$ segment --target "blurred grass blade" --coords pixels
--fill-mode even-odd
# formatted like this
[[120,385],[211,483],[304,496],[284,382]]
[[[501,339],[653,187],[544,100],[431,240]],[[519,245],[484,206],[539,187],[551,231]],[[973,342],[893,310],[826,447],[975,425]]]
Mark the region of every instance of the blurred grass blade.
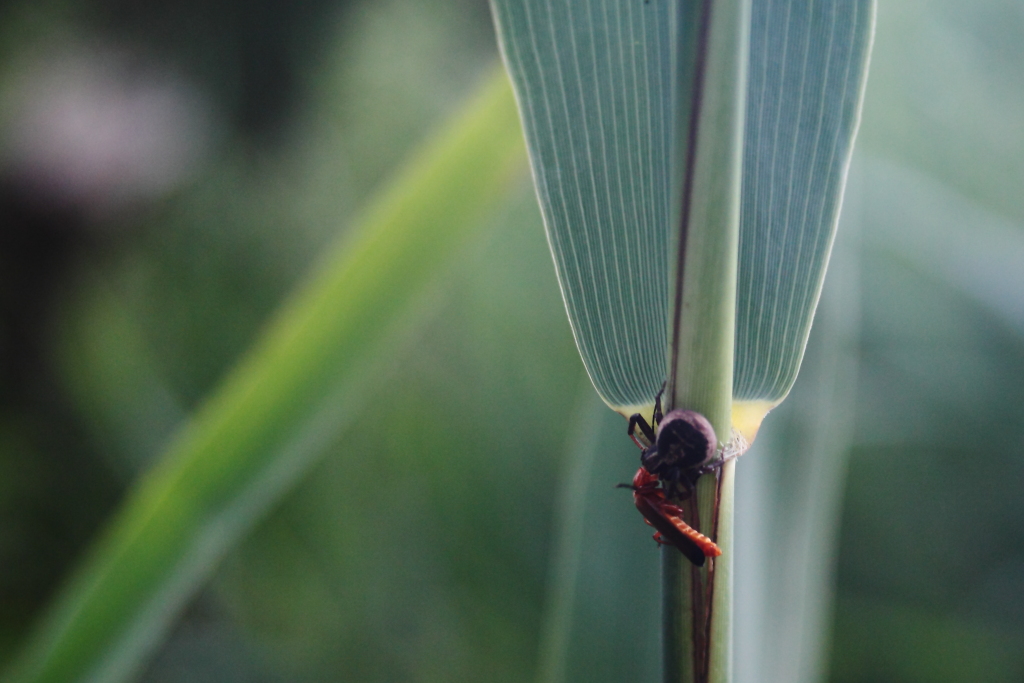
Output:
[[672,96],[677,79],[675,56],[681,3],[676,0],[652,2],[605,0],[552,3],[546,0],[491,0],[503,55],[514,85],[529,148],[534,178],[559,281],[578,348],[599,395],[611,406],[628,415],[637,406],[651,403],[665,377],[668,292],[668,239],[674,193],[671,152],[679,122]]
[[589,382],[582,382],[575,407],[569,419],[569,437],[565,443],[566,460],[557,504],[553,549],[539,643],[537,683],[561,683],[569,678],[567,668],[570,635],[576,598],[576,588],[581,569],[584,527],[590,481],[593,477],[594,462],[599,446],[600,423],[607,410],[595,396]]
[[824,287],[815,330],[809,342],[801,381],[769,422],[741,466],[737,484],[736,603],[737,683],[812,683],[826,679],[839,524],[848,452],[852,449],[860,325],[859,294],[858,219],[846,209],[830,266],[830,275]]
[[743,176],[743,195],[739,260],[734,391],[737,425],[751,440],[764,414],[786,396],[797,376],[831,250],[860,113],[873,33],[875,8],[873,0],[858,0],[846,3],[818,3],[807,0],[754,1],[752,21]]
[[911,168],[865,155],[859,155],[855,165],[860,168],[871,199],[870,210],[873,219],[865,223],[871,230],[865,236],[866,245],[875,250],[887,252],[944,281],[977,301],[1020,334],[1024,334],[1024,230],[1017,224],[985,210],[959,194],[957,190]]
[[327,260],[324,268],[289,302],[251,352],[171,444],[161,461],[133,490],[94,550],[58,599],[6,681],[25,683],[84,681],[108,683],[124,680],[138,670],[190,595],[234,542],[290,487],[359,408],[379,377],[393,339],[409,326],[440,275],[482,223],[487,210],[501,200],[524,160],[520,131],[506,77],[497,75],[447,130],[419,153],[386,191],[371,204],[360,226]]

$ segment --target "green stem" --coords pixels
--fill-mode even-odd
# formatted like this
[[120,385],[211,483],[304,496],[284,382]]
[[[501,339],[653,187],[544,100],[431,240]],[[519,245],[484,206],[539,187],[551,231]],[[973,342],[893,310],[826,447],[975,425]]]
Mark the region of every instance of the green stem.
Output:
[[[682,189],[679,236],[676,243],[668,400],[668,407],[693,409],[705,415],[714,426],[720,446],[731,438],[732,385],[741,169],[750,9],[748,0],[708,0],[693,5],[683,20],[694,27],[696,57],[681,55],[680,60],[693,59],[692,101],[680,155]],[[732,463],[713,475],[704,476],[683,506],[690,524],[717,541],[724,552],[701,568],[690,567],[673,549],[663,550],[665,683],[726,683],[731,679]]]

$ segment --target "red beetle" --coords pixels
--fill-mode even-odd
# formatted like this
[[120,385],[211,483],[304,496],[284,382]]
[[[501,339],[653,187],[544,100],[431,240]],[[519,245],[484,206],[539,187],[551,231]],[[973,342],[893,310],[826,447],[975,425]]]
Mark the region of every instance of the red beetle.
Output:
[[722,552],[711,539],[695,530],[682,519],[683,510],[666,499],[663,490],[658,488],[659,478],[641,466],[634,477],[632,487],[635,505],[650,526],[655,528],[654,540],[661,544],[669,544],[675,547],[695,565],[703,567],[706,557],[718,557]]
[[633,480],[634,502],[648,524],[658,530],[654,537],[658,543],[672,545],[697,566],[703,566],[706,557],[716,557],[723,554],[714,542],[688,525],[683,518],[683,510],[669,501],[668,494],[677,499],[689,498],[700,475],[717,468],[720,464],[711,464],[716,453],[717,442],[713,427],[702,414],[688,410],[674,410],[663,416],[661,405],[663,387],[656,397],[652,427],[641,414],[634,414],[629,420],[628,435],[642,451],[641,466]]

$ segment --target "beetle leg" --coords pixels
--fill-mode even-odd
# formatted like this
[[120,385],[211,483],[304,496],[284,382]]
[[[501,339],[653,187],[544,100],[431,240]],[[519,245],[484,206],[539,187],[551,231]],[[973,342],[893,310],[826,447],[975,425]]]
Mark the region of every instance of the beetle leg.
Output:
[[682,518],[682,516],[684,513],[683,509],[673,504],[669,503],[665,503],[661,505],[661,510],[667,514],[671,516]]

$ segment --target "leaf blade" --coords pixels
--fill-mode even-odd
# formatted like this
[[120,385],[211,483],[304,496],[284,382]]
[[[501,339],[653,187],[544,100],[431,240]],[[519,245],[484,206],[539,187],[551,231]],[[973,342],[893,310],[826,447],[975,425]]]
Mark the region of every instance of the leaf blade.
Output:
[[455,122],[416,156],[399,177],[370,205],[360,230],[331,254],[324,269],[286,305],[250,353],[172,443],[152,471],[135,487],[90,555],[56,601],[4,681],[122,681],[136,671],[184,603],[224,553],[279,498],[354,415],[392,339],[406,327],[430,282],[479,226],[487,207],[502,197],[525,159],[511,95],[504,76],[497,74]]
[[542,0],[492,0],[492,5],[505,62],[513,81],[527,138],[534,178],[561,289],[578,348],[597,391],[607,403],[625,414],[652,401],[664,378],[668,291],[667,248],[672,199],[670,155],[676,114],[672,106],[672,52],[677,3],[623,3],[612,0],[556,5]]
[[754,2],[744,160],[744,182],[740,242],[734,395],[738,401],[757,402],[768,408],[784,399],[796,378],[824,278],[834,236],[860,114],[874,24],[874,2],[812,3],[801,0]]
[[[694,37],[692,2],[629,4],[627,20],[621,22],[619,3],[601,0],[556,7],[546,0],[492,0],[503,56],[513,80],[528,142],[536,187],[569,319],[582,357],[600,396],[623,415],[650,407],[663,378],[669,313],[659,297],[669,292],[670,268],[657,253],[670,245],[680,178],[680,131],[685,127],[691,102],[688,92],[665,98],[673,88],[685,89],[693,70],[683,44]],[[824,277],[859,119],[874,27],[874,2],[816,3],[806,0],[762,0],[753,3],[743,173],[733,386],[733,423],[752,440],[763,416],[786,396],[797,374]],[[633,158],[635,168],[651,170],[636,177],[634,185],[651,203],[632,224],[622,220],[627,205],[614,181],[615,159],[598,153],[613,148]],[[633,98],[652,119],[619,130],[602,125],[602,97],[615,112],[615,97]],[[634,58],[638,40],[648,67],[627,83],[609,62],[616,55]],[[594,18],[615,18],[624,29],[617,33]],[[582,171],[587,181],[575,182]],[[625,249],[633,240],[638,250]]]

